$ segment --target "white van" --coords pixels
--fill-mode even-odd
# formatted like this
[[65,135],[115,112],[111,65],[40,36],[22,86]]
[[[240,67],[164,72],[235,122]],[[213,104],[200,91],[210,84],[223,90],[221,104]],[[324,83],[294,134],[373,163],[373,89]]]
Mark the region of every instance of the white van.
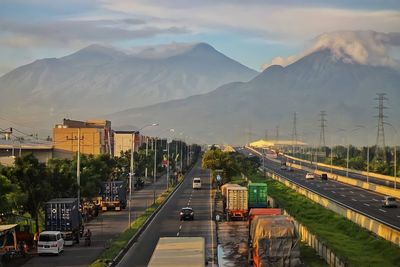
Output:
[[43,254],[57,254],[57,255],[62,251],[64,250],[64,240],[63,240],[61,232],[57,231],[45,231],[39,234],[38,242],[37,251],[38,255]]
[[193,189],[201,189],[201,179],[197,177],[195,178],[193,178]]

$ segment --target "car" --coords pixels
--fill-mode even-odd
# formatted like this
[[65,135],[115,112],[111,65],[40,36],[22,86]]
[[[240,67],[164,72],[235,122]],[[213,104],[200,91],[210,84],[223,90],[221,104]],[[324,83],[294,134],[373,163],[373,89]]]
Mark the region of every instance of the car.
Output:
[[184,207],[186,208],[182,208],[180,212],[180,219],[181,221],[186,220],[194,220],[194,213],[193,209],[189,207]]
[[326,173],[322,173],[320,177],[322,181],[323,180],[328,180],[328,175]]
[[44,231],[39,234],[37,248],[37,252],[39,255],[48,254],[54,254],[59,255],[60,252],[64,250],[64,240],[60,231]]
[[192,188],[195,189],[201,189],[202,185],[201,180],[201,178],[196,177],[194,178],[193,179]]
[[314,174],[312,173],[307,173],[305,177],[307,180],[310,179],[314,179]]
[[388,208],[392,207],[397,208],[397,202],[395,197],[389,196],[385,196],[383,202],[382,207],[387,208]]

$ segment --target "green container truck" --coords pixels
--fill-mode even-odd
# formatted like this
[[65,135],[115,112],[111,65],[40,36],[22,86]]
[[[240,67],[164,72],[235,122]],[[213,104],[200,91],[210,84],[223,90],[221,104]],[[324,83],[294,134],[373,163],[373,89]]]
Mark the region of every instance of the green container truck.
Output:
[[249,183],[248,186],[248,208],[267,208],[267,184],[265,183]]

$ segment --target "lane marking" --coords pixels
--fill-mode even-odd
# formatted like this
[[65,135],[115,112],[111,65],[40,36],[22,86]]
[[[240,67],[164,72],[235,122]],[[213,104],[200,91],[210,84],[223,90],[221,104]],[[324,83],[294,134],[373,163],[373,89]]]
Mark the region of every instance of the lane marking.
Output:
[[356,199],[352,198],[352,201],[358,201]]
[[369,204],[365,203],[363,204],[366,206],[371,206]]
[[386,211],[382,209],[378,209],[381,211],[386,213]]
[[400,218],[400,216],[396,216],[399,218]]
[[349,191],[351,193],[355,193],[353,191]]
[[182,226],[183,225],[180,225],[179,230],[181,230]]
[[378,199],[377,201],[374,197],[372,200],[378,202]]
[[334,191],[330,191],[335,194],[337,193]]
[[364,195],[360,193],[361,198],[362,197],[366,197]]
[[178,237],[180,233],[179,232],[175,235]]
[[342,194],[341,196],[343,197],[347,197],[346,196]]

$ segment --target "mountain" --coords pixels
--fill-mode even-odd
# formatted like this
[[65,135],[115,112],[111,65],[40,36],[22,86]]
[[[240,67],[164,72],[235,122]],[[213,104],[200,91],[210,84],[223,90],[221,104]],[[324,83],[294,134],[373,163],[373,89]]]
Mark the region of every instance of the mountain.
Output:
[[147,58],[126,54],[111,48],[98,45],[91,45],[72,54],[64,57],[42,59],[16,69],[0,77],[0,114],[8,114],[9,119],[43,125],[43,127],[50,127],[53,122],[62,120],[65,116],[86,119],[128,108],[145,106],[169,100],[182,98],[197,94],[207,93],[221,85],[234,81],[247,81],[256,76],[257,72],[246,67],[222,54],[206,43],[198,43],[181,52],[161,58]]
[[[268,128],[275,138],[275,126],[280,125],[280,138],[290,138],[293,124],[293,113],[297,112],[297,130],[299,138],[318,144],[320,131],[319,126],[319,112],[324,109],[327,113],[327,143],[353,141],[365,138],[365,134],[354,132],[338,133],[339,127],[350,130],[360,124],[372,129],[369,135],[369,142],[375,139],[377,118],[373,116],[377,114],[376,105],[376,93],[385,92],[389,100],[388,104],[391,108],[385,111],[393,121],[400,116],[400,106],[398,102],[400,98],[400,73],[393,68],[357,64],[335,58],[329,49],[317,51],[302,58],[286,67],[276,66],[269,67],[251,81],[230,83],[222,86],[214,91],[202,95],[192,96],[185,99],[166,102],[142,108],[128,109],[109,116],[115,126],[125,124],[129,122],[139,126],[149,122],[156,121],[160,123],[160,127],[177,129],[189,136],[203,140],[209,143],[231,143],[236,144],[248,142],[249,133],[253,133],[252,138],[264,137],[264,131]],[[341,138],[335,139],[329,137],[330,133]]]

